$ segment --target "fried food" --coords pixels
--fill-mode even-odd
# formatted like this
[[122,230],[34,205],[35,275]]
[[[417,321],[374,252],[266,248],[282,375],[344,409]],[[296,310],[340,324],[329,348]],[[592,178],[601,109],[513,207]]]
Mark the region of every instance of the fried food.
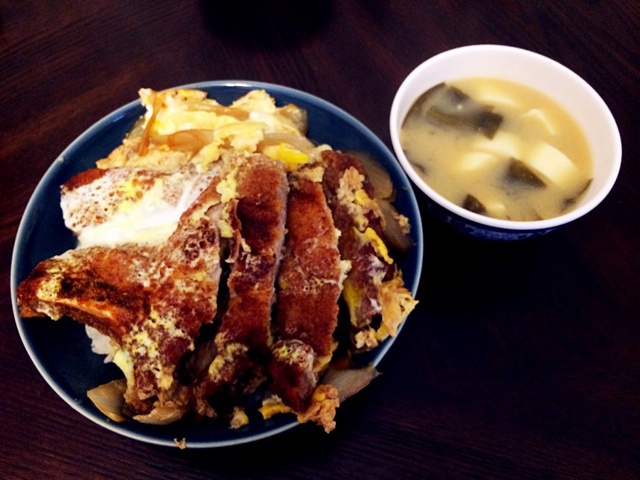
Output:
[[[263,399],[262,413],[265,418],[277,413],[294,412],[300,422],[314,421],[330,432],[335,426],[335,412],[341,401],[375,378],[375,369],[327,378],[360,378],[355,387],[344,389],[345,382],[322,382],[325,372],[338,368],[335,355],[372,349],[396,330],[416,304],[404,286],[385,232],[387,220],[359,159],[310,142],[306,137],[306,113],[294,105],[279,107],[265,91],[253,91],[225,107],[198,90],[143,91],[139,92],[147,113],[117,148],[94,168],[75,176],[62,186],[61,204],[66,225],[79,239],[79,247],[40,263],[16,291],[22,317],[71,318],[89,327],[95,350],[106,354],[122,369],[125,379],[92,389],[88,395],[105,414],[117,421],[131,419],[154,424],[172,423],[191,411],[201,417],[226,417],[235,429],[247,424],[248,396],[258,393]],[[408,221],[394,210],[395,236],[408,235]],[[346,345],[338,332],[344,316],[352,334]],[[97,347],[100,334],[106,341],[108,352]],[[340,306],[344,301],[348,310],[343,317]]]
[[198,382],[195,393],[197,399],[211,397],[224,387],[231,386],[251,368],[254,376],[261,370],[261,364],[255,358],[265,358],[272,343],[271,326],[271,312],[275,299],[275,282],[282,255],[282,246],[284,242],[288,187],[286,173],[282,164],[264,157],[252,157],[245,168],[238,172],[238,200],[233,213],[235,225],[232,252],[227,261],[232,265],[227,280],[228,298],[225,312],[222,316],[215,340],[216,355],[209,366],[205,376]]
[[147,414],[168,404],[179,408],[184,401],[179,399],[184,393],[174,374],[182,356],[191,349],[203,323],[212,321],[217,309],[217,299],[221,270],[218,220],[221,214],[220,195],[216,190],[218,183],[214,181],[183,214],[176,229],[164,244],[153,246],[141,246],[133,244],[112,248],[100,246],[75,249],[40,263],[26,280],[19,285],[17,293],[19,307],[24,317],[48,316],[55,320],[65,315],[94,328],[111,339],[118,351],[116,362],[127,378],[126,402],[136,414]]
[[344,282],[343,298],[348,305],[353,341],[357,350],[369,350],[378,346],[384,339],[395,335],[399,326],[417,303],[404,287],[401,275],[384,240],[385,218],[379,203],[375,200],[373,187],[368,180],[364,167],[357,157],[333,151],[324,151],[321,162],[325,165],[323,184],[336,226],[341,232],[339,245],[342,257],[351,262],[351,268]]
[[284,402],[296,411],[302,411],[307,407],[317,383],[324,356],[330,358],[334,342],[333,334],[337,326],[339,309],[338,305],[341,289],[343,265],[338,247],[338,235],[320,183],[314,180],[313,175],[319,173],[306,169],[291,175],[291,189],[288,201],[287,230],[284,259],[278,279],[279,292],[277,309],[274,322],[279,338],[272,351],[269,367],[273,390]]

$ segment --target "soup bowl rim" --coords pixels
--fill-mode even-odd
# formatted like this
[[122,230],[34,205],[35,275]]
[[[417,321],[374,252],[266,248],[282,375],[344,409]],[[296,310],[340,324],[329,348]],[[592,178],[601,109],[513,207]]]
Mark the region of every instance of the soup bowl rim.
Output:
[[[489,230],[546,233],[583,216],[601,203],[613,187],[620,170],[622,152],[620,135],[614,117],[602,98],[584,79],[562,64],[543,55],[524,49],[503,45],[481,44],[460,47],[442,52],[419,64],[404,80],[397,91],[392,104],[389,123],[392,146],[401,165],[413,183],[431,200],[458,217],[483,226]],[[505,63],[512,62],[503,69],[516,71],[519,65],[534,68],[553,78],[567,82],[581,101],[588,101],[590,106],[600,115],[599,121],[605,130],[602,134],[608,142],[607,165],[597,185],[592,185],[574,208],[558,216],[543,220],[525,221],[499,219],[472,212],[445,198],[429,185],[416,171],[404,153],[400,140],[400,128],[409,109],[421,94],[444,79],[448,69],[455,72],[458,65],[462,65],[461,71],[478,71],[467,76],[503,78],[516,81],[517,74],[511,75],[491,74],[492,61]],[[554,86],[548,86],[543,93],[550,96],[562,106],[566,106],[565,100],[552,92]],[[585,133],[589,145],[593,149],[593,139]],[[465,76],[452,73],[451,80]],[[576,119],[584,128],[584,119]],[[515,235],[519,238],[529,235]],[[474,66],[468,66],[471,60]]]

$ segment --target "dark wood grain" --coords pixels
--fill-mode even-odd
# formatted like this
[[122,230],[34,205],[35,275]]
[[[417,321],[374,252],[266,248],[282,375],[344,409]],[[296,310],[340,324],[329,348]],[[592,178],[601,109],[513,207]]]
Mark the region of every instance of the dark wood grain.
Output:
[[[253,0],[160,2],[57,1],[37,2],[9,0],[0,2],[0,285],[0,430],[0,478],[493,478],[640,478],[640,143],[638,106],[640,102],[640,4],[636,1],[519,2],[409,1]],[[41,176],[69,143],[98,119],[134,98],[142,85],[158,89],[204,80],[243,79],[270,82],[298,88],[328,100],[360,119],[390,146],[387,124],[393,96],[405,76],[424,59],[450,48],[475,43],[499,43],[531,49],[563,63],[591,83],[611,108],[622,134],[624,154],[620,176],[611,194],[595,211],[566,228],[536,240],[512,244],[487,243],[460,236],[425,214],[426,243],[419,306],[380,367],[385,374],[339,409],[337,430],[329,435],[307,425],[256,444],[206,451],[159,448],[115,435],[80,416],[53,392],[36,370],[21,343],[11,312],[9,275],[13,243],[22,213]]]

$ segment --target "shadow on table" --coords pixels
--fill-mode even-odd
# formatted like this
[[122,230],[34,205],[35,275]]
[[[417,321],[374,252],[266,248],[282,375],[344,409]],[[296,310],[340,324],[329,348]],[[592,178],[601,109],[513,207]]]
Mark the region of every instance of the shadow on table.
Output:
[[201,0],[201,6],[206,24],[214,34],[232,39],[248,46],[258,46],[270,48],[294,44],[317,31],[327,22],[330,17],[334,0],[234,0],[230,1],[208,0]]

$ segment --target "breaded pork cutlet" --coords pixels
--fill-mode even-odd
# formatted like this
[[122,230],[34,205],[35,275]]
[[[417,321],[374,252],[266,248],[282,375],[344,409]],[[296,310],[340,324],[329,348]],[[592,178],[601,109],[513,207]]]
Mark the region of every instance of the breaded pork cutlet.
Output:
[[344,282],[343,297],[349,310],[354,348],[358,350],[367,350],[377,347],[383,339],[395,335],[399,326],[417,303],[404,286],[401,274],[390,255],[384,233],[385,221],[362,163],[356,156],[330,150],[322,152],[322,163],[325,168],[323,186],[336,227],[341,231],[339,246],[342,258],[351,262],[351,268]]
[[[231,211],[230,225],[235,226],[231,249],[230,270],[227,281],[228,297],[226,310],[222,316],[214,344],[216,354],[202,379],[198,381],[194,391],[199,407],[207,405],[201,401],[216,394],[223,388],[233,390],[239,377],[248,374],[258,383],[262,375],[260,363],[253,362],[254,358],[266,359],[272,342],[271,323],[272,307],[275,301],[275,281],[281,258],[285,232],[288,188],[287,177],[283,164],[261,155],[256,155],[247,159],[240,167],[236,176],[237,190],[236,208]],[[206,408],[199,408],[201,414],[206,414]]]
[[[274,322],[279,339],[273,347],[269,368],[271,380],[271,390],[279,396],[285,404],[298,413],[306,410],[316,387],[320,369],[327,365],[332,353],[334,342],[333,334],[337,325],[339,309],[338,305],[341,289],[342,264],[338,247],[338,236],[321,184],[321,168],[303,170],[299,173],[291,174],[287,221],[287,235],[285,243],[285,252],[278,280],[278,304]],[[320,177],[314,180],[314,173],[320,173]]]
[[176,230],[164,244],[148,247],[126,245],[113,248],[93,247],[76,249],[40,263],[26,280],[21,283],[16,294],[22,317],[48,316],[56,320],[65,315],[94,328],[111,339],[122,353],[119,364],[127,377],[126,404],[141,421],[156,408],[169,407],[181,411],[187,401],[174,375],[179,359],[192,348],[202,325],[213,320],[216,312],[220,273],[219,233],[220,197],[217,177],[181,217]]

